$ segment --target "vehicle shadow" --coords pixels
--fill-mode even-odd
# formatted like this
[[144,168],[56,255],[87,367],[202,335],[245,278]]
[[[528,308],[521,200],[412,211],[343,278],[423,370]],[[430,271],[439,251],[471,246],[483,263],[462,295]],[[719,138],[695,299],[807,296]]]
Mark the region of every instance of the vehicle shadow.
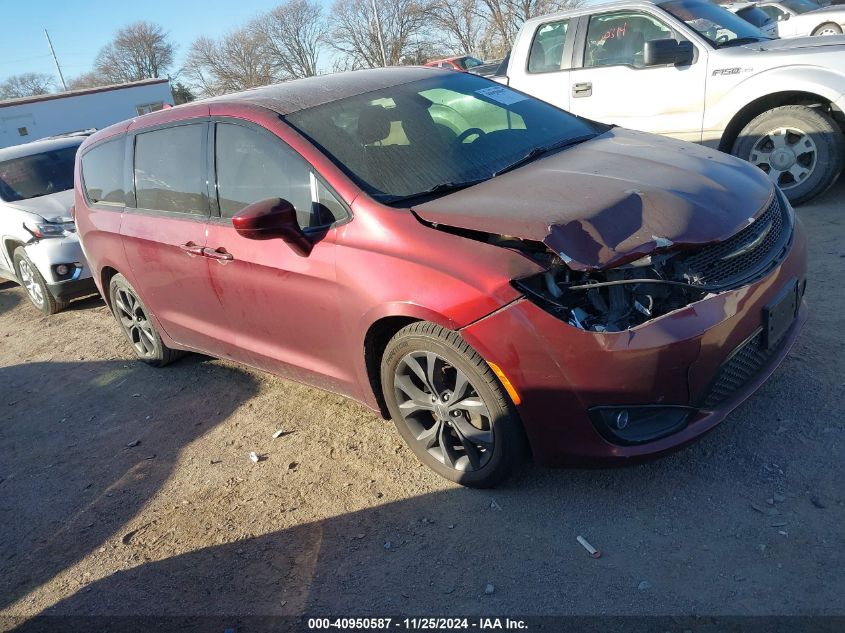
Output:
[[105,302],[99,293],[97,293],[72,301],[65,309],[65,311],[69,311],[86,310],[101,307],[106,304]]
[[16,292],[7,292],[19,286],[14,282],[0,280],[0,315],[11,310],[19,304],[21,300],[20,294]]
[[0,368],[0,405],[3,409],[0,452],[0,609],[10,604],[78,561],[115,535],[150,500],[175,468],[184,447],[225,419],[257,390],[254,378],[241,370],[190,356],[170,368],[156,369],[139,362],[116,361],[94,362],[34,362]]

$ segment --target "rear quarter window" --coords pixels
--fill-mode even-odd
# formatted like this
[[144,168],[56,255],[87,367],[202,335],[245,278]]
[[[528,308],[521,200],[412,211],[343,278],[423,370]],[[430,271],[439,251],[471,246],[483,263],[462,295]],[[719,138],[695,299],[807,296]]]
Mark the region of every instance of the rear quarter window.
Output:
[[125,206],[124,167],[124,156],[125,140],[121,138],[100,144],[85,152],[81,158],[83,187],[87,199],[92,203],[96,203],[120,206]]

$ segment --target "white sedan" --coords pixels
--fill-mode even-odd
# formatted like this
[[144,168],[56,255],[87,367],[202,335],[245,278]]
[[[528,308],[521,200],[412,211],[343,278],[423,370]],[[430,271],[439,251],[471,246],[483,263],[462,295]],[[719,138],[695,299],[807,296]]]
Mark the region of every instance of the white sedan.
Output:
[[825,35],[835,35],[842,34],[845,29],[845,6],[829,6],[823,8],[812,0],[771,0],[758,3],[758,7],[777,22],[778,32],[779,37],[789,37]]

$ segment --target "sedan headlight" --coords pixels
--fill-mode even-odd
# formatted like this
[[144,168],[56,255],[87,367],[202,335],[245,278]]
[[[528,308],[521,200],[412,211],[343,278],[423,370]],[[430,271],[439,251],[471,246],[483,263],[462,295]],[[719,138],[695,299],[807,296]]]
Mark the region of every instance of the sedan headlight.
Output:
[[38,223],[24,222],[24,228],[36,238],[41,239],[45,238],[64,237],[67,233],[65,225],[56,223]]

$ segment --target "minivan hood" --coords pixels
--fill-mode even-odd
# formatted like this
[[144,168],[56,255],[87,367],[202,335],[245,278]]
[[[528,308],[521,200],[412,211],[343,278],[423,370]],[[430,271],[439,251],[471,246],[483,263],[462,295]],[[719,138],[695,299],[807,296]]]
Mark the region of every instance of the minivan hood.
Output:
[[49,222],[67,222],[72,221],[70,210],[74,203],[74,190],[69,190],[25,200],[16,201],[5,203],[9,206],[39,216]]
[[411,208],[419,218],[429,223],[542,242],[575,270],[612,268],[659,250],[668,250],[724,240],[749,224],[770,203],[774,187],[762,171],[736,158],[697,145],[615,127],[600,136],[477,185]]

